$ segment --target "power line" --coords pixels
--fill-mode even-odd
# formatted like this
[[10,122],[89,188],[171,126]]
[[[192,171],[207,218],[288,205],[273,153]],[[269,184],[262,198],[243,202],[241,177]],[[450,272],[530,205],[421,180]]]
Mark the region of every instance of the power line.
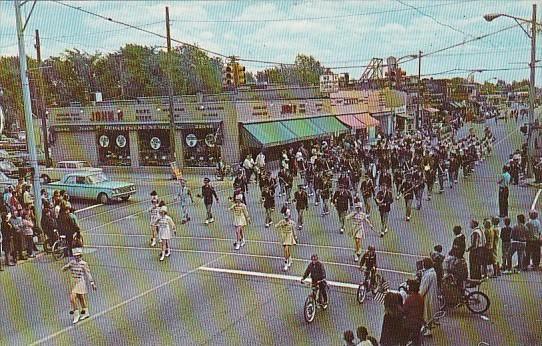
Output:
[[[47,37],[40,37],[43,39],[56,39],[61,38],[80,37],[89,36],[107,33],[117,32],[129,30],[132,28],[123,28],[121,29],[117,29],[101,31],[86,33],[81,33],[64,35]],[[150,23],[140,24],[136,26],[140,27],[143,27],[150,26],[162,23],[166,23],[164,22],[166,21],[162,20],[161,21],[157,21]]]
[[396,1],[404,6],[408,7],[413,10],[424,16],[429,18],[436,23],[444,27],[446,27],[454,31],[462,34],[466,36],[469,36],[474,37],[474,36],[463,31],[449,24],[442,22],[435,17],[426,13],[422,11],[421,10],[422,7],[416,7],[400,0],[396,0]]
[[[359,13],[329,16],[307,17],[288,18],[266,19],[235,19],[229,20],[225,19],[209,20],[187,19],[182,19],[172,20],[173,22],[196,23],[255,23],[278,22],[303,21],[316,21],[332,19],[340,19],[381,14],[403,12],[411,11],[414,9],[393,9],[389,10],[372,11]],[[430,5],[419,7],[420,9],[425,8],[441,7],[479,1],[481,0],[471,0],[467,1],[452,1],[444,4]]]

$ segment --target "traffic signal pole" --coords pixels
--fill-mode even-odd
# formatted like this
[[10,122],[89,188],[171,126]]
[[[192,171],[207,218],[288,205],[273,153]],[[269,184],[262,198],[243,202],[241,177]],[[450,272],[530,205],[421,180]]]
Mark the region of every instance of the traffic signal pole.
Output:
[[18,44],[20,71],[20,76],[22,85],[25,120],[26,136],[27,146],[29,153],[30,162],[33,172],[32,176],[33,180],[32,184],[34,196],[34,209],[36,224],[39,227],[41,220],[42,205],[40,196],[41,190],[40,178],[34,133],[33,120],[31,104],[31,98],[29,85],[28,72],[26,57],[24,37],[24,27],[22,19],[21,8],[22,5],[20,0],[14,0],[16,16],[16,24]]

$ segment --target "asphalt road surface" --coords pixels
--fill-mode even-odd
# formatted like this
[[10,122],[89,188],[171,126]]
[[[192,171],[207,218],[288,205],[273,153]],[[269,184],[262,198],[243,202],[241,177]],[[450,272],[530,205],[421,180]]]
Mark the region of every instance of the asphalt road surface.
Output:
[[[231,193],[230,183],[218,182],[220,203],[214,206],[215,224],[204,225],[205,209],[201,200],[188,208],[193,220],[185,225],[178,224],[177,236],[172,241],[172,255],[162,263],[158,261],[159,249],[149,247],[149,192],[155,189],[169,204],[169,211],[175,221],[179,221],[179,211],[173,200],[176,184],[164,178],[133,175],[139,193],[130,201],[103,206],[77,202],[79,220],[83,227],[86,246],[84,257],[90,266],[99,289],[89,294],[91,317],[73,327],[69,314],[69,275],[60,271],[63,261],[56,262],[48,254],[0,273],[0,345],[120,345],[143,344],[219,345],[340,345],[343,331],[365,325],[371,334],[379,339],[383,316],[383,306],[369,299],[362,306],[356,302],[355,294],[361,275],[353,258],[353,241],[347,233],[340,235],[336,212],[321,218],[321,206],[311,205],[305,216],[305,227],[300,233],[300,241],[293,251],[293,264],[289,272],[282,272],[282,249],[276,229],[263,227],[264,211],[258,201],[259,192],[252,185],[247,199],[253,222],[246,231],[247,245],[239,251],[232,249],[235,236],[227,198]],[[493,120],[491,126],[497,139],[494,154],[475,168],[475,175],[427,201],[420,211],[414,210],[411,223],[405,222],[403,200],[394,202],[390,218],[391,231],[382,239],[375,233],[369,233],[362,248],[372,244],[377,248],[380,272],[394,289],[415,271],[415,262],[440,243],[448,251],[452,241],[452,227],[458,224],[467,230],[469,219],[497,215],[497,176],[505,159],[524,140],[514,123],[494,125]],[[481,286],[491,299],[491,306],[484,318],[470,313],[464,306],[449,312],[431,338],[425,338],[425,345],[477,345],[480,341],[492,345],[539,345],[542,339],[541,324],[542,279],[539,271],[494,278]],[[298,282],[313,252],[325,263],[328,278],[333,284],[330,289],[330,307],[325,311],[319,311],[313,324],[305,323],[302,313],[304,301],[310,290]],[[527,212],[537,192],[533,187],[512,186],[510,196],[510,215]],[[200,186],[202,177],[192,177],[189,183],[194,187]],[[372,219],[379,226],[377,215],[373,212]],[[281,218],[275,211],[274,222]]]

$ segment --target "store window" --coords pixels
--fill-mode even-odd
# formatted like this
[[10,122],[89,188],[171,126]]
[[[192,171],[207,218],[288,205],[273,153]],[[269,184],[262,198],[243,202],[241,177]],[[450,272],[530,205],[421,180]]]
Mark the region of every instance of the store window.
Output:
[[190,129],[182,131],[184,152],[184,165],[187,167],[215,167],[221,155],[219,134],[217,130],[212,128],[206,129]]
[[147,131],[138,131],[138,138],[140,162],[141,166],[169,166],[171,152],[170,150],[171,146],[170,145],[169,130],[147,130]]
[[99,164],[107,166],[130,166],[131,164],[129,136],[127,131],[105,131],[98,133],[97,137],[99,162]]

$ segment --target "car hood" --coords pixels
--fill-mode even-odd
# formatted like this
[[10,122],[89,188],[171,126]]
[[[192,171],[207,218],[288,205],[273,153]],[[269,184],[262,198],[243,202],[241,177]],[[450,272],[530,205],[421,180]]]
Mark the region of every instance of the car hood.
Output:
[[131,186],[135,186],[133,185],[135,184],[131,183],[116,181],[106,181],[95,185],[97,185],[105,188],[116,189]]

